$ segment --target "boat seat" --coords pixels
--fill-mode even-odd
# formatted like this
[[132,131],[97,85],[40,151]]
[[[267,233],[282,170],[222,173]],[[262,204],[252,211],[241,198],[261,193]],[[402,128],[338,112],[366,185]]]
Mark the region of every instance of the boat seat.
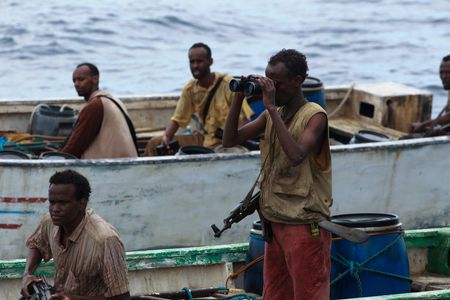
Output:
[[47,152],[42,152],[39,157],[40,159],[49,160],[56,160],[73,159],[77,159],[79,158],[69,153],[63,152],[49,151],[45,151]]
[[450,288],[450,278],[445,275],[429,273],[411,275],[411,287],[412,291],[416,292],[436,290],[442,290]]
[[346,117],[334,117],[329,119],[329,125],[330,131],[342,136],[349,138],[353,137],[355,133],[361,130],[367,130],[380,133],[385,135],[393,140],[397,140],[401,137],[407,135],[407,133],[378,125],[360,121]]
[[1,151],[0,152],[0,159],[29,159],[33,158],[28,154],[20,151],[12,150],[3,150]]

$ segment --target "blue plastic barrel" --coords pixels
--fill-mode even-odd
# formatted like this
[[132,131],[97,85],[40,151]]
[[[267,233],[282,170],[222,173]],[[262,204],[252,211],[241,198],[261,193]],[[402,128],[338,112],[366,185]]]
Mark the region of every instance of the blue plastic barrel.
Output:
[[250,101],[249,100],[249,105],[252,110],[255,113],[251,116],[251,120],[255,120],[263,111],[264,113],[265,107],[262,99],[258,99],[260,100]]
[[326,109],[326,105],[325,94],[323,84],[318,78],[312,77],[307,77],[303,83],[302,88],[304,96],[308,101],[318,103],[322,108]]
[[[244,291],[262,295],[263,287],[263,260],[248,268],[244,273]],[[260,221],[254,221],[252,229],[250,231],[250,237],[249,248],[247,254],[246,260],[246,264],[263,255],[264,255],[264,240],[262,236],[262,227]]]
[[357,244],[341,239],[333,241],[331,251],[331,299],[340,299],[373,296],[388,294],[406,293],[410,292],[408,255],[399,218],[393,214],[369,214],[355,214],[339,215],[332,217],[332,221],[345,226],[360,228],[368,232],[370,236],[369,240],[361,244]]

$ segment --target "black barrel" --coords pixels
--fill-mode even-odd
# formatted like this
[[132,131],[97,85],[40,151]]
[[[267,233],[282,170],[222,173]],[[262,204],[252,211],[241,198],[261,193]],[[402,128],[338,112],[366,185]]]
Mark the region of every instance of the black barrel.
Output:
[[391,139],[389,137],[381,133],[373,131],[367,130],[359,130],[353,137],[350,142],[351,143],[362,143],[383,142],[388,141]]
[[70,107],[64,106],[40,104],[34,108],[30,119],[29,130],[31,134],[41,135],[58,136],[65,136],[69,135],[77,119],[78,112]]
[[209,154],[214,153],[214,150],[211,149],[206,147],[195,145],[188,145],[180,148],[178,152],[179,155],[184,155],[203,154]]

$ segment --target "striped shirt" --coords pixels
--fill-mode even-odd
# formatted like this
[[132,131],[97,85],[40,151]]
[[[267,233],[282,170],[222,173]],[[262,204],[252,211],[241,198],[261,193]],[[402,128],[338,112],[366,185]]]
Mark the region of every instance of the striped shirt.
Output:
[[63,291],[71,295],[88,296],[101,296],[110,297],[127,293],[129,289],[124,247],[115,228],[104,220],[91,209],[87,209],[85,217],[69,237],[66,249],[60,244],[61,227],[53,225],[49,213],[45,216],[35,231],[28,239],[26,244],[28,248],[39,250],[45,262],[53,258],[56,271],[54,283],[54,288],[58,291]]

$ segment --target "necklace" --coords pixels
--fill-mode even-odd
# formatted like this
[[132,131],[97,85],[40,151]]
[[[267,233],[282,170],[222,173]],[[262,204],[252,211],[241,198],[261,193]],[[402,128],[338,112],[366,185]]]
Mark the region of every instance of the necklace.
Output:
[[304,99],[302,99],[302,100],[299,105],[299,106],[292,110],[288,111],[285,106],[282,107],[280,112],[280,116],[283,121],[285,124],[289,122],[292,117],[297,113],[300,108],[301,107],[308,102]]

